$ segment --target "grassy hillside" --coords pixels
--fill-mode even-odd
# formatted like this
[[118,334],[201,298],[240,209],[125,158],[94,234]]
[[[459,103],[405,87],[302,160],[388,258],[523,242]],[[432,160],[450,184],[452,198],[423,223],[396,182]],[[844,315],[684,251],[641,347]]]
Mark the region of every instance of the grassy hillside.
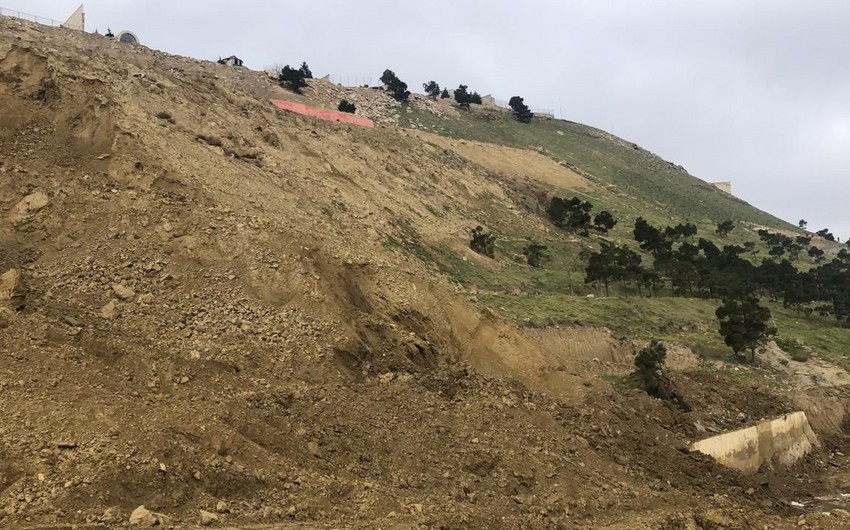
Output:
[[420,127],[449,137],[497,143],[508,146],[537,149],[557,160],[579,169],[600,184],[599,189],[586,193],[592,201],[631,220],[638,216],[667,223],[687,220],[699,225],[707,225],[728,219],[786,230],[795,227],[734,197],[720,191],[712,185],[690,175],[686,171],[631,143],[594,128],[573,122],[543,118],[524,124],[517,122],[509,112],[476,107],[458,117],[441,116],[412,107],[403,117],[403,125]]
[[[781,231],[802,233],[795,227],[720,190],[642,148],[591,127],[563,120],[535,119],[529,124],[518,123],[508,112],[479,108],[455,116],[423,111],[413,104],[402,115],[402,123],[463,142],[473,140],[520,148],[531,148],[575,170],[596,185],[587,189],[542,185],[549,192],[593,201],[595,213],[604,208],[613,212],[620,222],[608,238],[636,248],[631,232],[635,218],[640,216],[661,227],[689,221],[700,227],[698,236],[714,240],[719,245],[755,242],[757,252],[748,256],[755,264],[767,256],[767,248],[758,241],[757,228],[762,226]],[[685,344],[706,358],[727,358],[731,352],[717,332],[716,300],[682,298],[663,295],[649,298],[615,288],[609,298],[587,297],[601,294],[584,283],[585,251],[598,248],[598,238],[579,238],[548,225],[550,229],[536,230],[490,204],[491,211],[481,217],[499,236],[496,260],[468,259],[446,248],[435,248],[425,259],[434,260],[443,272],[475,293],[477,301],[522,325],[537,326],[576,324],[605,326],[624,338],[658,338]],[[803,348],[844,367],[850,367],[846,344],[850,344],[850,330],[836,328],[833,321],[820,316],[802,317],[776,303],[770,306],[781,337],[796,340]],[[541,269],[527,266],[522,258],[522,249],[529,240],[543,241],[548,247],[549,258]],[[548,224],[542,205],[522,196],[521,187],[514,199],[525,208],[525,213]],[[726,219],[736,220],[736,229],[727,238],[719,238],[714,232],[717,222]],[[813,265],[805,256],[794,264],[803,271]],[[497,176],[517,190],[509,174]],[[476,204],[486,210],[486,199]],[[644,263],[652,261],[644,254]]]

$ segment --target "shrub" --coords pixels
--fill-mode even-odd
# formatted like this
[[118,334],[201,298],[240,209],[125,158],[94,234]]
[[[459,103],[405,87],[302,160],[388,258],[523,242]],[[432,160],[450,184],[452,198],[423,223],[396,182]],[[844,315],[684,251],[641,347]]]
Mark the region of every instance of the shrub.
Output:
[[451,96],[447,89],[443,89],[443,90],[440,95],[441,100],[442,99],[446,99],[451,97]]
[[353,114],[356,112],[356,108],[355,104],[348,101],[344,99],[340,101],[337,107],[339,111]]
[[644,390],[649,394],[664,400],[673,402],[683,411],[690,411],[691,407],[684,401],[666,371],[665,363],[667,350],[663,343],[653,339],[650,344],[639,352],[635,359],[636,374]]
[[471,239],[469,244],[471,249],[476,252],[491,258],[493,258],[495,254],[495,247],[496,235],[484,231],[483,227],[478,226],[471,230]]
[[536,268],[541,266],[542,261],[548,258],[548,255],[544,252],[547,250],[547,246],[539,244],[533,241],[524,247],[523,254],[526,258],[529,265]]
[[797,339],[784,337],[776,337],[775,342],[777,346],[789,355],[794,361],[801,362],[805,362],[809,360],[811,355],[810,351]]
[[716,233],[722,237],[727,236],[734,228],[734,222],[731,220],[724,220],[717,224]]

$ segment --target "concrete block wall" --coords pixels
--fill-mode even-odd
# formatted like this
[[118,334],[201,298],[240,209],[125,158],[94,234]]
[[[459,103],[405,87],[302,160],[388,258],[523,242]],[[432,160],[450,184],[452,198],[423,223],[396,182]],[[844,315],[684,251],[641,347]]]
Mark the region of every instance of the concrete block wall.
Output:
[[804,412],[795,412],[776,419],[762,422],[753,426],[719,435],[694,443],[691,449],[710,455],[723,465],[748,473],[755,473],[762,464],[776,457],[781,465],[791,465],[819,445],[816,435],[811,428]]

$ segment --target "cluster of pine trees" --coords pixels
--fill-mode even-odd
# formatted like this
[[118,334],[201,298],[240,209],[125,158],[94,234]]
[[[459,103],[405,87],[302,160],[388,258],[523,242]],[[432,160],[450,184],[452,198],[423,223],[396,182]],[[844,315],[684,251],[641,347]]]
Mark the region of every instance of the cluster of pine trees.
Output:
[[[758,260],[755,241],[742,245],[718,245],[705,238],[696,239],[697,227],[688,223],[662,229],[653,226],[641,217],[634,224],[633,236],[639,247],[653,258],[651,266],[644,266],[641,255],[625,245],[603,243],[598,251],[588,253],[585,282],[599,286],[608,295],[609,285],[616,282],[636,290],[640,294],[654,295],[669,287],[671,295],[715,299],[723,301],[716,313],[725,342],[738,354],[749,351],[754,358],[756,350],[777,332],[770,324],[771,316],[769,309],[759,304],[761,298],[782,302],[784,306],[808,315],[815,311],[822,315],[834,317],[838,326],[850,327],[850,251],[843,247],[831,261],[826,261],[824,250],[811,245],[811,236],[792,237],[763,230],[758,231],[760,239],[768,246],[768,256]],[[717,234],[726,235],[732,228],[732,222],[724,221],[718,225]],[[804,255],[811,259],[799,264]]]
[[[850,327],[850,250],[843,248],[829,260],[821,247],[812,245],[812,235],[790,236],[765,230],[758,230],[759,238],[767,248],[767,255],[758,256],[761,251],[755,241],[722,245],[698,235],[697,225],[687,223],[659,228],[640,217],[635,222],[632,234],[637,246],[618,244],[601,237],[599,249],[581,253],[586,260],[585,283],[595,286],[608,296],[613,286],[620,286],[625,294],[636,292],[638,296],[676,296],[719,300],[721,304],[716,311],[720,334],[736,354],[742,355],[748,351],[755,357],[756,350],[778,332],[771,324],[770,310],[759,303],[765,298],[808,316],[814,312],[833,317],[839,326]],[[592,230],[606,235],[618,222],[608,210],[592,214],[593,204],[577,197],[567,198],[555,196],[550,199],[546,212],[553,225],[586,238]],[[476,226],[469,244],[476,252],[494,257],[495,236]],[[522,251],[529,265],[538,268],[547,256],[545,246],[532,242]],[[715,233],[721,238],[728,236],[736,226],[732,220],[723,220],[716,225]]]

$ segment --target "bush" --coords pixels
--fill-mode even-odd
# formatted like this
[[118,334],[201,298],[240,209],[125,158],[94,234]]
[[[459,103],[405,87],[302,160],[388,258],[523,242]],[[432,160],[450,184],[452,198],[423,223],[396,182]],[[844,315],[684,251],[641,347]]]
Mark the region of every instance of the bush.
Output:
[[644,390],[651,395],[661,399],[675,403],[682,410],[687,412],[692,409],[682,398],[666,371],[665,363],[667,350],[663,343],[653,339],[650,344],[639,352],[635,359],[636,374]]
[[548,255],[544,252],[547,250],[547,246],[538,244],[532,241],[524,247],[523,254],[526,258],[529,265],[536,268],[541,266],[542,261],[548,258]]
[[716,233],[722,237],[727,236],[734,228],[734,222],[731,220],[724,220],[717,224]]
[[301,93],[301,89],[307,86],[304,73],[301,69],[296,69],[292,68],[288,65],[285,65],[281,71],[278,79],[280,87],[281,86],[289,89],[296,93]]
[[788,354],[794,361],[801,362],[805,362],[809,360],[811,356],[810,352],[799,340],[785,337],[776,337],[774,340],[778,347]]
[[386,69],[379,80],[386,86],[392,97],[398,101],[407,101],[410,93],[407,89],[407,84],[400,80],[393,71]]
[[339,111],[354,114],[356,111],[356,105],[344,99],[339,102],[338,109]]
[[491,258],[493,258],[495,254],[495,247],[496,235],[484,231],[483,227],[479,226],[471,230],[471,239],[469,244],[471,249],[476,252]]
[[446,99],[451,97],[451,96],[447,89],[443,89],[440,96],[441,99]]

